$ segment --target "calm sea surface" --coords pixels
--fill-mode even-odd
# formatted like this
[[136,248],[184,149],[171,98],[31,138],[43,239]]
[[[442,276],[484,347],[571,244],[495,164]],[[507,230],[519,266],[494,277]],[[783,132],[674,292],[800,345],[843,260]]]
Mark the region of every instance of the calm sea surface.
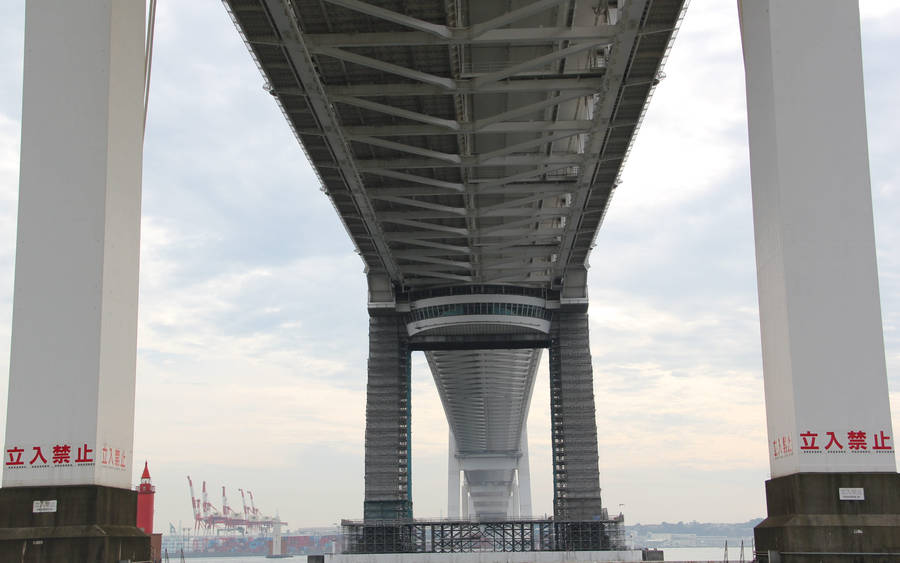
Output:
[[[667,561],[720,562],[724,561],[724,549],[712,547],[698,547],[696,548],[663,548]],[[219,558],[185,558],[186,563],[261,563],[267,560],[263,557],[231,557]],[[729,561],[740,562],[740,547],[729,546]],[[297,556],[282,561],[298,563],[306,563],[306,556]],[[752,561],[752,552],[749,547],[745,547],[745,561]],[[170,556],[170,561],[174,563],[179,561],[179,558]]]

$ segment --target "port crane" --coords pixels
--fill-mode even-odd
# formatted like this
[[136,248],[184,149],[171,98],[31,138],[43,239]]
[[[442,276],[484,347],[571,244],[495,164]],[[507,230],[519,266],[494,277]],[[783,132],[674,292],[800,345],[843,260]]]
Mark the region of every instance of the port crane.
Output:
[[[238,531],[244,533],[250,532],[267,534],[271,532],[276,525],[287,525],[287,522],[281,521],[279,517],[264,516],[256,506],[252,492],[248,490],[238,489],[241,494],[242,504],[242,512],[236,511],[229,505],[225,486],[221,486],[222,494],[222,506],[221,511],[209,500],[206,481],[202,482],[201,498],[197,499],[192,480],[188,475],[188,480],[191,497],[192,512],[194,516],[194,527],[195,533],[201,531],[206,533],[224,531]],[[249,496],[250,504],[247,504],[246,496]]]

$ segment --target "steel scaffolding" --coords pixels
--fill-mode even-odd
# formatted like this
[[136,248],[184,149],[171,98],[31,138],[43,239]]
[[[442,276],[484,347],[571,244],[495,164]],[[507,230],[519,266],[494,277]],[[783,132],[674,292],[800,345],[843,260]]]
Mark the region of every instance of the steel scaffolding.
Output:
[[484,521],[448,520],[418,520],[367,522],[342,520],[344,544],[343,553],[365,554],[386,553],[449,553],[559,551],[596,551],[625,549],[624,520],[620,517],[615,519],[584,521],[555,521],[551,519],[536,520],[532,519]]
[[405,328],[397,314],[370,317],[370,351],[369,356],[366,413],[365,454],[365,490],[364,513],[366,520],[412,518],[411,482],[410,357]]
[[597,434],[589,337],[588,316],[583,312],[558,311],[555,315],[551,330],[550,363],[551,411],[551,424],[554,474],[554,517],[563,520],[590,520],[602,516],[598,461]]

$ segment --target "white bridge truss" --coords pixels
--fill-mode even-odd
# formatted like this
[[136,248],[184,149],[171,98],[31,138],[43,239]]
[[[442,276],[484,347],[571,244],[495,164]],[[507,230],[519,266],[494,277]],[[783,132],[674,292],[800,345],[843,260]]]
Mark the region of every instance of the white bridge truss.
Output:
[[434,351],[426,354],[450,425],[448,500],[448,517],[460,517],[472,514],[482,517],[531,516],[527,439],[525,422],[532,393],[534,377],[541,354],[541,349]]

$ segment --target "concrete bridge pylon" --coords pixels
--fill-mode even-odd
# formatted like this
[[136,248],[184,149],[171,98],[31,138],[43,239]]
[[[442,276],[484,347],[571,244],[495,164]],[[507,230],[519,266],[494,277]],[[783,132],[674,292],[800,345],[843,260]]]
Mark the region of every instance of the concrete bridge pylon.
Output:
[[149,537],[136,527],[136,493],[131,490],[135,387],[145,59],[146,0],[126,0],[110,2],[27,2],[26,18],[20,179],[9,394],[0,507],[0,561],[108,561],[150,559]]
[[801,1],[756,0],[739,2],[746,77],[752,188],[764,378],[771,478],[766,484],[768,518],[756,530],[756,549],[787,561],[808,561],[796,553],[830,553],[828,561],[856,561],[860,553],[900,553],[900,478],[896,471],[894,431],[891,422],[875,246],[867,143],[858,2],[841,0]]

